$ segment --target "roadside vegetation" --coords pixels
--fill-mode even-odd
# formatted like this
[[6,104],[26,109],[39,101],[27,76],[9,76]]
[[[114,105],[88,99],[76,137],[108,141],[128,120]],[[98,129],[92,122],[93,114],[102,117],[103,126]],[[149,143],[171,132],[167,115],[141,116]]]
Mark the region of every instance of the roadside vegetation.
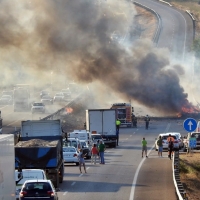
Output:
[[180,171],[180,178],[186,191],[188,199],[191,200],[195,200],[200,199],[200,189],[199,191],[200,185],[200,153],[193,153],[189,154],[181,154],[179,155],[180,163],[179,167]]

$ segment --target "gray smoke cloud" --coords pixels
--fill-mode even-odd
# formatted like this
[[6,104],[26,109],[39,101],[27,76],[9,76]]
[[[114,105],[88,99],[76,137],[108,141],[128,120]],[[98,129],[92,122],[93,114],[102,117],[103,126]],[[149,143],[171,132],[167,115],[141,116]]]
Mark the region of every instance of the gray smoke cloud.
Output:
[[[129,45],[125,45],[118,41],[126,36],[131,32],[130,28],[134,23],[134,17],[136,14],[133,4],[127,1],[117,1],[67,0],[37,0],[33,1],[13,0],[7,1],[0,1],[0,51],[1,77],[5,84],[22,81],[29,81],[35,84],[40,84],[51,79],[52,73],[58,81],[70,78],[82,84],[86,84],[94,82],[99,82],[127,99],[131,98],[148,107],[157,109],[165,113],[176,113],[181,111],[182,107],[189,108],[193,106],[188,102],[186,94],[180,84],[179,75],[177,72],[185,73],[180,65],[172,66],[165,50],[158,50],[154,48],[150,42],[145,40],[133,41],[128,41]],[[118,39],[113,40],[112,35],[118,31]]]

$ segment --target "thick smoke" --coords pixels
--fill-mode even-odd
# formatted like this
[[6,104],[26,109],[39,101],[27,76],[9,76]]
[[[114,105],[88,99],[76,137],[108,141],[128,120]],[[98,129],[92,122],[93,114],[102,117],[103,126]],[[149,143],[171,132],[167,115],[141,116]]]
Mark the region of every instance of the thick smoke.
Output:
[[[44,81],[49,81],[53,73],[57,80],[70,78],[81,84],[86,84],[94,82],[99,82],[109,88],[113,92],[118,93],[126,99],[133,99],[148,107],[156,109],[166,113],[175,113],[180,111],[183,106],[187,107],[191,106],[187,99],[187,95],[181,87],[177,71],[180,71],[181,66],[176,65],[174,69],[171,65],[169,59],[165,50],[158,50],[153,47],[149,41],[128,41],[128,33],[133,31],[129,29],[134,23],[134,17],[136,14],[133,3],[126,1],[120,1],[74,0],[36,0],[32,1],[16,0],[6,0],[0,2],[0,51],[1,77],[5,84],[17,82],[28,81],[40,84]],[[130,45],[123,45],[121,41],[124,40],[125,36]],[[117,39],[112,39],[112,36],[117,32]]]

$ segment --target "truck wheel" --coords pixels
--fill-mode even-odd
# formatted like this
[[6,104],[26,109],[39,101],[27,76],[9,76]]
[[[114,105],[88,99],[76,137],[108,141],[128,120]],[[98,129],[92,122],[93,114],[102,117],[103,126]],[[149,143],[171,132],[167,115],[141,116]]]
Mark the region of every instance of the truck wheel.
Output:
[[54,184],[55,188],[58,188],[59,186],[59,174],[57,172],[56,175],[55,179],[56,179]]

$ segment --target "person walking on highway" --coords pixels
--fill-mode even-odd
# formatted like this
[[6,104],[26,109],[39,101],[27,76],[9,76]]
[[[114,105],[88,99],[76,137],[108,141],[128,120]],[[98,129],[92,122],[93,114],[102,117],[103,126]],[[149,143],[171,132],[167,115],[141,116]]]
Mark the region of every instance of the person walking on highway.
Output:
[[163,145],[163,141],[161,136],[159,136],[159,138],[157,142],[158,148],[158,156],[161,157],[162,157]]
[[170,133],[167,139],[168,143],[168,156],[170,159],[170,161],[173,154],[174,143],[174,139],[171,135]]
[[147,114],[145,118],[146,130],[148,130],[149,126],[150,119],[148,115]]
[[115,145],[120,146],[118,145],[119,139],[119,130],[116,130],[116,142],[117,144]]
[[146,158],[148,158],[147,153],[147,142],[144,137],[141,143],[142,143],[142,157],[143,159],[143,154],[145,151]]
[[93,144],[93,146],[91,150],[92,156],[91,163],[92,163],[96,164],[96,160],[99,153],[98,148],[97,150],[96,144]]
[[119,128],[121,124],[121,122],[118,118],[116,121],[116,130],[119,131]]
[[84,157],[85,155],[84,156],[83,151],[81,148],[80,151],[78,155],[79,163],[79,167],[80,173],[82,173],[81,169],[81,165],[83,165],[85,173],[87,173],[86,170]]
[[104,152],[106,148],[105,146],[106,145],[102,143],[102,141],[100,141],[100,144],[98,148],[100,157],[100,164],[105,164],[104,156]]

